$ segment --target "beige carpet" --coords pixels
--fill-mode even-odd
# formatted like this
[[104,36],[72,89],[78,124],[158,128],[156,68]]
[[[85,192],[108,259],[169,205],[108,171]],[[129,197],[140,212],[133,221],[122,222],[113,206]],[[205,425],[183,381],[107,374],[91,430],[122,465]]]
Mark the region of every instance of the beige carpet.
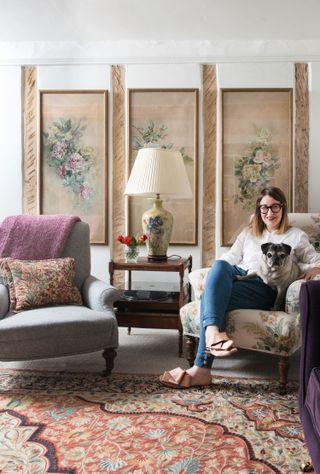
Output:
[[[178,332],[171,330],[158,330],[134,328],[131,335],[127,334],[126,328],[120,328],[120,338],[114,370],[115,373],[150,374],[159,374],[166,370],[179,366],[183,368],[188,368],[187,360],[178,357]],[[213,368],[213,374],[229,376],[271,378],[278,378],[278,357],[252,351],[239,350],[235,355],[227,358],[216,359]],[[104,361],[100,352],[96,353],[52,359],[23,362],[1,362],[0,367],[8,368],[71,371],[84,371],[97,372],[104,369]],[[289,380],[297,380],[299,375],[299,351],[290,358]]]

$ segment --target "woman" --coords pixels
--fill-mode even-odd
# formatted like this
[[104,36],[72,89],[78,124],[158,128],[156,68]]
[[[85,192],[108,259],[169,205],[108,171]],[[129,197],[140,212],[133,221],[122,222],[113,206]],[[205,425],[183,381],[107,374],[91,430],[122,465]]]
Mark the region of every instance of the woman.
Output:
[[198,349],[194,366],[185,371],[179,368],[166,372],[160,376],[160,382],[167,386],[175,388],[186,388],[192,386],[207,385],[211,384],[211,368],[214,357],[226,357],[237,351],[224,329],[225,313],[235,309],[255,309],[270,310],[273,306],[277,292],[261,280],[260,276],[244,280],[238,280],[236,275],[244,275],[256,271],[261,253],[261,244],[269,242],[276,243],[286,243],[292,247],[292,257],[299,265],[301,272],[300,278],[311,279],[320,272],[320,256],[310,243],[307,234],[298,228],[290,227],[288,220],[287,202],[284,194],[279,188],[269,187],[262,190],[261,195],[257,198],[255,213],[250,223],[239,235],[230,250],[215,261],[206,279],[205,288],[201,301],[200,322],[200,335]]

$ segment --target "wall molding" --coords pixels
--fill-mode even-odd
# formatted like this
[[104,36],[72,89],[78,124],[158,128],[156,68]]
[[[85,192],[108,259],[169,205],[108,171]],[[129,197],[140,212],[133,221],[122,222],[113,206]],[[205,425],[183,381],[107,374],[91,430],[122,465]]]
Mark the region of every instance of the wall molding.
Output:
[[148,40],[121,40],[117,41],[96,41],[88,42],[66,41],[4,42],[0,42],[0,65],[34,65],[79,64],[111,64],[180,63],[201,63],[210,64],[232,62],[305,62],[320,61],[320,40],[219,40],[215,41],[203,40],[166,41]]
[[295,64],[295,71],[295,143],[294,150],[295,154],[294,159],[295,166],[294,175],[294,212],[308,212],[308,181],[309,159],[309,89],[308,64]]
[[[115,260],[123,259],[124,255],[124,246],[117,243],[117,235],[122,234],[125,228],[125,215],[124,217],[125,201],[124,195],[125,181],[126,158],[125,151],[125,67],[118,65],[113,65],[112,70],[113,102],[112,136],[113,146],[113,173],[112,180],[113,184],[112,193],[112,214],[111,218],[112,224],[111,228],[112,230],[111,240],[112,258]],[[114,278],[114,285],[120,287],[124,282],[124,272],[116,272]]]
[[24,67],[22,71],[22,82],[23,108],[22,112],[23,118],[23,158],[22,162],[23,170],[23,185],[22,189],[23,201],[23,211],[27,214],[38,214],[38,188],[39,184],[38,167],[38,143],[37,120],[37,99],[38,95],[37,84],[37,69],[34,67]]
[[211,266],[212,261],[215,257],[216,215],[216,152],[217,140],[216,136],[217,118],[216,112],[217,96],[217,77],[215,65],[203,65],[203,116],[204,138],[203,175],[203,198],[200,207],[202,204],[202,241],[201,245],[202,253],[202,266]]

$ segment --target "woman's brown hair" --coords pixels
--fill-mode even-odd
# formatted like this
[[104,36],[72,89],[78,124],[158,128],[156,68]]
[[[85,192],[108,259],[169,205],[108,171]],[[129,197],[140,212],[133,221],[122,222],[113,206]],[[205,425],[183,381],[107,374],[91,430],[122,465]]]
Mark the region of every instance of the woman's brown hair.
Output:
[[260,196],[257,198],[255,212],[251,219],[249,226],[252,230],[253,235],[257,237],[261,236],[266,226],[265,225],[261,217],[260,206],[260,202],[264,196],[269,196],[279,202],[282,206],[282,215],[281,219],[277,233],[281,234],[286,232],[290,228],[288,216],[287,205],[287,201],[285,196],[283,192],[280,188],[274,187],[265,187],[261,192]]

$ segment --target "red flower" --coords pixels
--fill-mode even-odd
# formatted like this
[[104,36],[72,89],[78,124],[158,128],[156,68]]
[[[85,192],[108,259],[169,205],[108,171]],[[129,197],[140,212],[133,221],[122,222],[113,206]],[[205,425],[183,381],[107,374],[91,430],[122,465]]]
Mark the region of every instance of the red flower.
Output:
[[130,235],[129,235],[125,237],[124,240],[124,244],[130,246],[133,242],[133,237]]
[[141,234],[140,236],[139,234],[138,241],[139,242],[144,243],[147,239],[148,238],[147,235],[143,234]]
[[140,245],[144,245],[144,244],[148,237],[144,234],[140,234],[123,236],[122,234],[121,234],[117,236],[117,241],[128,246],[132,246],[131,247]]

